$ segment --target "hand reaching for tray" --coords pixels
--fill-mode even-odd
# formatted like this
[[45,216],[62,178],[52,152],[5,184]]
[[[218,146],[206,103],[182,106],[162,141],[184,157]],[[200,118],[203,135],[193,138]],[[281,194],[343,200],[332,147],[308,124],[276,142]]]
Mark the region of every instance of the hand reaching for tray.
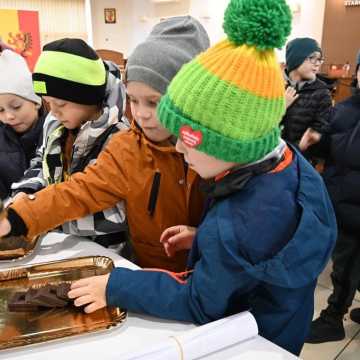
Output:
[[87,313],[91,313],[97,310],[107,306],[106,299],[106,288],[109,277],[109,274],[104,274],[106,275],[95,276],[78,280],[71,285],[71,289],[68,294],[69,298],[74,299],[74,305],[78,307],[85,305],[84,311]]
[[5,208],[4,210],[4,205],[2,201],[0,199],[0,238],[10,233],[11,227],[10,223],[7,218],[6,215],[7,214]]
[[11,227],[10,223],[7,218],[2,218],[4,219],[0,220],[0,238],[9,234],[11,229]]
[[161,236],[160,241],[163,245],[167,256],[172,257],[177,251],[182,250],[187,250],[191,248],[193,240],[195,236],[196,232],[196,228],[188,226],[182,225],[178,225],[169,228],[164,231]]

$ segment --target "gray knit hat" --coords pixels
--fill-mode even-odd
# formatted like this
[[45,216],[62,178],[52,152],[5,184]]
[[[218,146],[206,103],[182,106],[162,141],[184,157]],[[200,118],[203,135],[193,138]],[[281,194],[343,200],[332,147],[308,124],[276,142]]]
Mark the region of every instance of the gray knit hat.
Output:
[[147,39],[142,43],[138,45],[128,59],[126,70],[126,81],[137,81],[145,83],[162,94],[164,94],[169,83],[183,65],[193,59],[196,55],[205,50],[209,47],[209,39],[205,29],[197,20],[190,16],[182,16],[166,19],[155,25]]
[[0,53],[0,94],[13,94],[38,104],[41,104],[41,98],[34,93],[31,72],[22,56],[10,50],[5,50]]

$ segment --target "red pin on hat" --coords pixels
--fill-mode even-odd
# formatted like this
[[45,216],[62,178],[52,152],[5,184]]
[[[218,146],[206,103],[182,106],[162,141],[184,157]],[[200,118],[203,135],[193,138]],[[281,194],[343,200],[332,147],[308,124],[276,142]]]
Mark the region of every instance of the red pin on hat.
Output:
[[194,131],[191,127],[186,125],[187,126],[182,126],[180,129],[180,137],[183,143],[188,146],[194,148],[201,144],[202,142],[202,133],[200,130]]

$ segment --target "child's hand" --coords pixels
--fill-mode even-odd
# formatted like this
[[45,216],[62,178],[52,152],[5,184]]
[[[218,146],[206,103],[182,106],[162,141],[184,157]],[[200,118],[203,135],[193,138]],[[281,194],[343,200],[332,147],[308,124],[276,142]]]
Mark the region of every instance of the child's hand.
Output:
[[309,147],[319,142],[321,138],[321,134],[314,130],[310,128],[308,128],[302,137],[299,143],[299,147],[302,152],[306,151],[308,148]]
[[177,225],[179,226],[174,226],[167,229],[163,232],[161,236],[160,241],[163,245],[167,256],[172,257],[177,251],[181,250],[190,249],[194,238],[196,233],[196,228],[188,226],[182,225]]
[[69,298],[75,299],[74,304],[76,306],[80,306],[87,305],[84,310],[87,313],[91,313],[97,310],[107,306],[106,299],[106,288],[109,277],[109,273],[105,275],[95,276],[78,280],[71,285],[71,289],[68,294]]
[[8,235],[11,230],[11,226],[10,223],[7,218],[4,218],[0,220],[0,238],[4,236]]
[[286,109],[287,109],[296,101],[299,96],[294,88],[290,86],[289,85],[286,89],[285,93],[286,105]]

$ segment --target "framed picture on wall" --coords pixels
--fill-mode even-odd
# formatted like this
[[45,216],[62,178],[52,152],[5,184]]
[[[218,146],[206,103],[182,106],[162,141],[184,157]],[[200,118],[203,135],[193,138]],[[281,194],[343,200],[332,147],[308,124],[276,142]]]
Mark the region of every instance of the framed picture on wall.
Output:
[[105,8],[104,11],[104,15],[105,23],[116,23],[116,9],[114,8]]

